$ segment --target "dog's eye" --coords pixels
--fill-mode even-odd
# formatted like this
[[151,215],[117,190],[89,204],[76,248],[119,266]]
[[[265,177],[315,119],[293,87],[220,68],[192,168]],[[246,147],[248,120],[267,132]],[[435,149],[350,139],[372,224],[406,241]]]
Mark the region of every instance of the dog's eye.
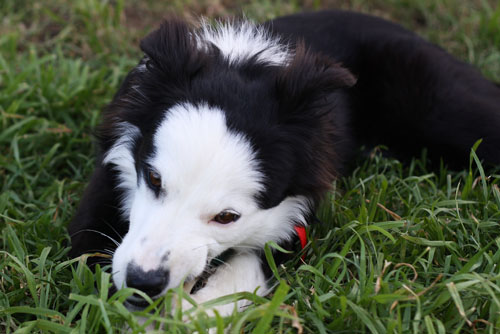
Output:
[[240,217],[240,216],[237,212],[230,210],[224,210],[215,216],[212,220],[218,223],[222,224],[226,224],[237,221]]
[[150,185],[154,188],[160,188],[161,186],[161,176],[155,171],[151,169],[149,169],[148,172],[148,180]]

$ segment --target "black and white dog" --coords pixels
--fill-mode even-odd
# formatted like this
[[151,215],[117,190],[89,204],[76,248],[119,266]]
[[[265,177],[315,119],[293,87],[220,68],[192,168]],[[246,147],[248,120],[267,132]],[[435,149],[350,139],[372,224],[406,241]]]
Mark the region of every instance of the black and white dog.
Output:
[[[427,147],[432,160],[443,158],[452,166],[466,166],[471,146],[479,139],[484,139],[477,152],[487,164],[500,164],[500,88],[482,77],[478,71],[398,25],[374,17],[342,11],[328,11],[286,16],[259,26],[246,21],[212,24],[203,21],[200,28],[194,28],[178,19],[170,19],[141,42],[145,56],[127,76],[105,113],[98,132],[99,148],[96,169],[69,230],[72,241],[72,256],[99,251],[112,251],[113,280],[117,288],[134,287],[155,298],[184,282],[192,284],[204,276],[214,259],[224,255],[225,264],[217,267],[204,283],[191,289],[192,297],[199,302],[238,291],[256,291],[261,295],[267,293],[265,262],[261,260],[263,246],[270,240],[282,244],[296,238],[295,226],[307,224],[319,200],[328,191],[333,180],[344,172],[357,147],[384,144],[399,158],[407,159]],[[132,297],[130,303],[140,305],[144,302]],[[232,304],[222,312],[232,312]]]

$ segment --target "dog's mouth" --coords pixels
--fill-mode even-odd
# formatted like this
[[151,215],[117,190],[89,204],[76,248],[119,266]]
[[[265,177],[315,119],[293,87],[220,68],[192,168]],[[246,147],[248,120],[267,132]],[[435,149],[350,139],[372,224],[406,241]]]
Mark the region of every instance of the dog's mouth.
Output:
[[222,253],[216,257],[208,261],[201,275],[198,276],[191,280],[185,282],[184,287],[185,291],[189,291],[189,294],[193,294],[201,289],[206,286],[209,277],[213,275],[221,265],[225,264],[235,253],[234,249],[230,248]]
[[151,304],[145,299],[138,295],[134,294],[133,296],[127,298],[127,299],[124,304],[130,310],[136,311],[140,311],[144,309]]
[[[184,283],[183,288],[185,292],[191,295],[195,293],[205,287],[207,283],[209,278],[216,272],[219,267],[227,262],[235,253],[234,249],[230,248],[222,253],[218,256],[208,261],[204,269],[200,275],[192,278],[193,279],[187,279]],[[148,301],[137,294],[133,294],[131,297],[127,298],[125,305],[129,308],[135,310],[142,310],[151,304]],[[153,301],[161,297],[160,295],[152,297]]]

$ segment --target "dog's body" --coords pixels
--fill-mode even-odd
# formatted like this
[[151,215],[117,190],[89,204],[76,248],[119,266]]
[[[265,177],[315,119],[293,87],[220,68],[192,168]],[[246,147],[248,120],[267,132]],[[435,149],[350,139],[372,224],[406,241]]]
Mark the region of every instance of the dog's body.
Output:
[[[344,172],[358,146],[387,145],[396,156],[404,159],[419,153],[426,146],[432,159],[444,158],[453,166],[466,166],[471,146],[479,139],[484,139],[477,152],[486,163],[500,164],[500,89],[467,64],[457,61],[442,50],[397,25],[372,17],[347,12],[331,11],[283,17],[257,27],[245,21],[211,28],[206,22],[197,31],[177,20],[168,21],[140,44],[146,55],[139,65],[129,73],[106,113],[99,132],[100,148],[96,169],[76,215],[69,228],[72,239],[72,255],[105,250],[113,251],[113,278],[117,287],[135,287],[156,298],[183,281],[194,283],[205,271],[214,258],[231,253],[207,280],[204,286],[193,289],[192,296],[200,302],[237,291],[256,291],[263,295],[268,289],[260,253],[267,241],[286,243],[295,238],[294,226],[307,224],[318,202],[338,175]],[[132,297],[131,304],[142,304]]]

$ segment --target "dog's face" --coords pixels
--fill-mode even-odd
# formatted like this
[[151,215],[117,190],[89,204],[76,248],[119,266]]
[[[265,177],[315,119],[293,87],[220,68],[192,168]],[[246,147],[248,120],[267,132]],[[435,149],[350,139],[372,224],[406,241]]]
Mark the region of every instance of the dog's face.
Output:
[[130,229],[113,255],[113,278],[118,288],[129,286],[136,287],[155,297],[180,284],[183,280],[190,281],[201,275],[210,261],[228,249],[244,252],[260,249],[269,241],[279,242],[292,237],[295,224],[304,224],[313,203],[328,187],[335,173],[334,128],[336,119],[328,111],[343,102],[330,90],[351,85],[355,82],[349,72],[337,65],[303,51],[291,51],[261,29],[247,23],[215,29],[205,27],[196,31],[174,20],[146,38],[141,45],[146,57],[127,77],[106,114],[101,132],[104,155],[103,162],[115,171],[122,196],[122,210]]
[[[266,241],[286,238],[291,232],[293,219],[300,217],[307,203],[303,199],[293,198],[284,201],[277,206],[266,210],[259,208],[256,198],[263,189],[263,176],[250,143],[240,134],[232,132],[227,128],[224,113],[216,108],[186,104],[175,106],[168,111],[168,116],[160,122],[151,140],[154,151],[139,164],[137,175],[130,181],[137,184],[128,192],[130,230],[116,251],[113,260],[114,280],[119,287],[127,282],[127,268],[136,266],[144,272],[162,270],[170,276],[164,289],[178,286],[182,279],[191,280],[201,274],[210,260],[230,248],[249,250],[263,246]],[[116,148],[106,157],[111,161],[118,155],[127,155],[126,151]]]

